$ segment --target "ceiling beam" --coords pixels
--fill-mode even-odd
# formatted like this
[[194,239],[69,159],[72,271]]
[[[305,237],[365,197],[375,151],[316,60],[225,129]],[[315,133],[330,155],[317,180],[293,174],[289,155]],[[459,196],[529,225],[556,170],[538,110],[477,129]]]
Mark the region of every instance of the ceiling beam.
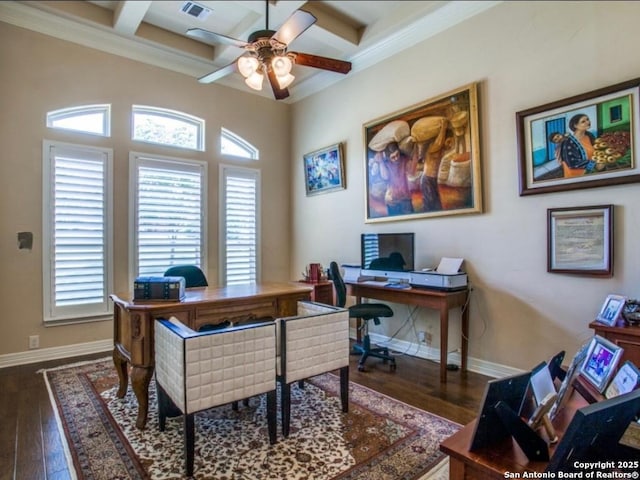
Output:
[[118,1],[114,12],[113,27],[118,33],[126,35],[134,35],[142,22],[144,17],[152,3],[151,1],[138,1],[127,0],[125,1]]
[[308,1],[300,8],[310,13],[316,17],[317,21],[314,25],[314,28],[319,28],[331,36],[333,41],[331,43],[343,44],[346,43],[349,47],[358,46],[360,39],[360,28],[348,22],[334,14],[320,2],[314,2]]

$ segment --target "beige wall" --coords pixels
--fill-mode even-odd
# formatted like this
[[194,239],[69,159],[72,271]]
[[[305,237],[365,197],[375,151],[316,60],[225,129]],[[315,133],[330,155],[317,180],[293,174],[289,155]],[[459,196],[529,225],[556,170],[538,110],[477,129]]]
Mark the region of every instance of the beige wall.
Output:
[[[193,78],[111,55],[38,34],[0,22],[0,233],[0,260],[4,273],[0,291],[2,333],[0,337],[0,356],[27,350],[29,335],[39,335],[41,349],[111,339],[113,322],[102,322],[73,326],[43,327],[42,321],[42,142],[44,138],[74,143],[87,142],[86,136],[60,133],[44,127],[46,111],[77,105],[100,103],[111,103],[113,119],[111,138],[91,138],[91,144],[112,148],[114,152],[114,241],[116,291],[128,292],[128,186],[129,151],[147,152],[176,157],[181,153],[173,149],[136,144],[130,140],[129,112],[132,104],[160,106],[193,114],[206,120],[206,153],[187,152],[188,157],[209,162],[209,196],[208,211],[209,233],[209,279],[215,284],[218,274],[218,164],[223,163],[261,168],[263,209],[262,238],[264,250],[270,253],[262,258],[263,279],[284,280],[289,279],[290,215],[288,187],[291,183],[289,169],[290,148],[289,141],[290,109],[287,105],[217,85],[201,85]],[[260,160],[249,164],[220,158],[218,137],[222,126],[240,135],[255,145],[260,150]],[[34,247],[32,251],[18,250],[16,234],[21,231],[34,232]]]
[[[518,166],[515,112],[640,76],[639,32],[640,2],[505,2],[388,60],[353,75],[328,90],[293,106],[293,244],[292,275],[309,262],[359,262],[359,237],[362,232],[414,231],[417,243],[417,267],[434,266],[442,256],[464,257],[472,286],[470,352],[477,367],[487,362],[518,368],[529,368],[563,348],[572,356],[579,343],[594,333],[587,326],[598,312],[606,295],[613,292],[637,298],[640,279],[638,184],[520,197],[518,193]],[[485,214],[370,224],[364,222],[363,124],[472,82],[480,82],[481,151]],[[607,204],[615,204],[615,276],[608,280],[546,273],[546,208]],[[343,191],[312,197],[305,196],[301,155],[336,142],[345,142],[347,188]],[[406,306],[394,304],[395,318],[374,329],[378,333],[393,334],[410,314]],[[418,311],[415,323],[417,329],[439,332],[436,312]],[[397,336],[408,341],[416,340],[408,325]],[[456,317],[452,316],[453,332],[460,327]],[[450,350],[460,345],[451,337]]]
[[[172,150],[134,145],[129,139],[128,109],[132,103],[159,105],[199,115],[207,120],[207,153],[192,156],[209,161],[209,278],[217,278],[217,167],[216,140],[221,124],[253,142],[261,151],[264,255],[262,265],[266,279],[284,280],[297,277],[307,262],[358,262],[361,232],[413,231],[417,234],[417,266],[432,266],[443,256],[464,256],[473,288],[471,303],[471,353],[475,367],[492,364],[525,369],[563,348],[571,355],[579,343],[593,333],[587,327],[609,292],[637,297],[640,272],[636,239],[640,237],[637,184],[519,197],[514,112],[640,76],[638,55],[640,2],[507,2],[364,71],[352,74],[326,91],[291,106],[216,85],[203,86],[188,77],[67,43],[0,23],[0,135],[2,156],[0,163],[0,259],[4,268],[0,297],[3,313],[0,356],[27,351],[27,336],[40,334],[42,348],[111,339],[111,323],[43,328],[41,308],[41,139],[81,142],[81,137],[51,132],[44,127],[44,112],[74,104],[109,102],[113,104],[113,139],[96,140],[97,144],[115,149],[115,245],[117,290],[128,289],[128,152],[132,150],[174,155]],[[371,224],[365,224],[362,124],[471,82],[480,82],[480,110],[485,214]],[[593,279],[546,273],[546,208],[604,204],[615,204],[615,276],[611,279]],[[305,197],[301,155],[336,142],[345,142],[347,190],[311,197]],[[375,329],[384,335],[396,332],[410,313],[405,305],[393,305],[397,317]],[[437,316],[422,309],[414,314],[416,329],[431,329],[437,339]],[[32,252],[17,249],[16,232],[33,230],[36,242]],[[450,349],[457,348],[458,314],[453,314]],[[400,339],[415,340],[407,325],[399,332]]]

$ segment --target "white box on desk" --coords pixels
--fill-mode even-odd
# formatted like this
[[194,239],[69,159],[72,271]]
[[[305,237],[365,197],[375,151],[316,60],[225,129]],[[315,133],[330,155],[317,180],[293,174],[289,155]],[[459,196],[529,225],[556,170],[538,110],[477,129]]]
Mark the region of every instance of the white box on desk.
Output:
[[347,264],[343,264],[344,273],[343,280],[348,283],[357,283],[360,279],[361,273],[361,269],[360,265]]
[[467,287],[468,282],[467,273],[461,273],[443,274],[435,271],[414,271],[410,273],[410,278],[409,282],[411,286],[418,287],[451,290],[463,289]]

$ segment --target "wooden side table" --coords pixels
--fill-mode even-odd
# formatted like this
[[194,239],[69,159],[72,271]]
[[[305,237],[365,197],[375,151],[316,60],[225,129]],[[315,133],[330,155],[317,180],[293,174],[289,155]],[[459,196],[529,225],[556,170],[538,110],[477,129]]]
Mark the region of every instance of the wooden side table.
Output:
[[330,305],[334,305],[334,296],[333,281],[308,282],[303,280],[301,280],[297,283],[313,288],[311,295],[311,301],[325,304]]

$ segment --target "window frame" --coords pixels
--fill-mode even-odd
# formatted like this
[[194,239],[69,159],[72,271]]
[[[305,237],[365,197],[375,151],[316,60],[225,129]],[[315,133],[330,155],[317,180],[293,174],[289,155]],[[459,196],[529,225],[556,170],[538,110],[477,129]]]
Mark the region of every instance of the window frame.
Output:
[[[68,143],[45,139],[43,143],[42,163],[43,169],[42,179],[43,183],[42,239],[43,295],[43,324],[48,325],[78,323],[92,321],[112,320],[113,305],[109,297],[114,288],[113,233],[113,152],[112,148],[97,147],[88,145]],[[93,308],[86,304],[64,307],[55,307],[55,272],[53,251],[55,239],[54,186],[55,167],[52,157],[52,148],[80,151],[94,155],[103,155],[105,164],[103,181],[104,185],[104,291],[103,300],[98,308]]]
[[261,206],[261,170],[256,168],[242,167],[225,164],[220,164],[219,169],[219,277],[220,285],[227,285],[227,223],[226,212],[227,200],[226,181],[227,177],[233,174],[254,179],[256,183],[256,197],[255,214],[256,230],[255,279],[255,283],[259,284],[261,280]]
[[[259,160],[259,149],[245,139],[228,129],[221,127],[220,140],[220,154],[226,157],[230,157],[238,159],[255,160]],[[242,150],[246,151],[248,155],[247,156],[230,154],[222,151],[223,143],[226,141],[235,145]]]
[[200,241],[201,257],[201,263],[200,268],[206,273],[208,269],[208,163],[204,161],[132,151],[129,154],[129,259],[129,271],[130,287],[132,288],[139,269],[138,252],[138,224],[137,219],[138,197],[138,166],[140,162],[149,163],[180,165],[201,169],[201,237]]
[[[47,112],[45,122],[46,126],[52,129],[104,137],[111,137],[111,104],[94,104],[92,105],[83,105],[59,109]],[[103,129],[101,133],[85,130],[61,127],[53,125],[55,121],[70,118],[89,115],[92,114],[102,114],[102,125]]]
[[[205,142],[206,136],[206,124],[205,120],[196,116],[183,112],[166,108],[143,105],[138,105],[134,104],[131,108],[131,137],[132,141],[146,144],[157,145],[184,150],[195,151],[206,152]],[[142,139],[136,138],[135,133],[135,117],[136,113],[144,114],[154,116],[167,118],[183,122],[197,127],[197,147],[195,148],[167,143],[155,142]]]

